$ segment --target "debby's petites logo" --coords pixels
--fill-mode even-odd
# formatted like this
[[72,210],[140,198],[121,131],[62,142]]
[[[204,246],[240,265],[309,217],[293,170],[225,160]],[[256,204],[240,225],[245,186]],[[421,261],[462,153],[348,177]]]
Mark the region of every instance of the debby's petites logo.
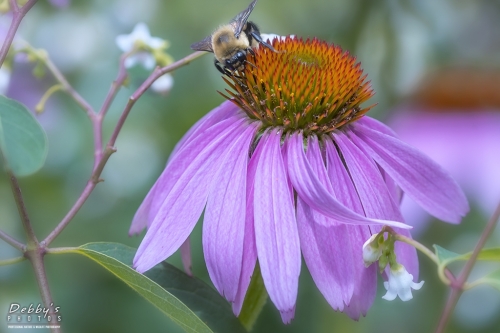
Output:
[[8,309],[6,319],[8,324],[8,328],[48,328],[59,325],[62,321],[62,317],[59,306],[55,306],[52,302],[49,308],[45,307],[41,304],[30,303],[29,305],[24,305],[17,303],[11,303]]

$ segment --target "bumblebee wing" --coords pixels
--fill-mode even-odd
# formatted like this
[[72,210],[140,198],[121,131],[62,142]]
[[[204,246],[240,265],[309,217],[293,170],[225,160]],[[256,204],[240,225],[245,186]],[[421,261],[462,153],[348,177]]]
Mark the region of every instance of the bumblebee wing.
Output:
[[213,52],[212,43],[211,41],[212,37],[211,35],[204,38],[204,39],[198,42],[194,43],[190,46],[192,50],[202,51]]
[[229,24],[232,26],[234,33],[235,37],[238,38],[242,31],[248,19],[256,4],[257,0],[253,0],[248,7],[237,15],[231,20]]

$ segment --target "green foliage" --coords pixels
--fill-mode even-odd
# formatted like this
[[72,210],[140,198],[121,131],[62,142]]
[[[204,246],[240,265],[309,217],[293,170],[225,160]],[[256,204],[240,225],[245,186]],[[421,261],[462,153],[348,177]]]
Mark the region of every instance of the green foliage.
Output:
[[26,176],[34,173],[42,167],[46,158],[48,147],[47,137],[44,131],[35,118],[23,104],[0,95],[0,150],[7,168],[11,170],[16,176]]
[[257,263],[249,286],[247,292],[239,318],[240,320],[248,331],[252,331],[251,330],[259,316],[268,298],[267,292],[265,288],[259,265]]
[[242,333],[246,331],[237,318],[233,315],[229,304],[212,288],[199,279],[187,275],[171,265],[165,263],[158,265],[143,275],[134,270],[131,266],[136,249],[117,243],[90,243],[77,248],[72,248],[62,252],[72,252],[84,255],[95,261],[107,269],[167,315],[187,332],[227,332]]

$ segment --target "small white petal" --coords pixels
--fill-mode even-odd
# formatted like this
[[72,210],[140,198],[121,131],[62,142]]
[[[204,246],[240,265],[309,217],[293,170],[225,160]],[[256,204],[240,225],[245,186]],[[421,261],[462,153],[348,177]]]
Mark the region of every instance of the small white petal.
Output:
[[363,245],[363,260],[366,267],[370,266],[371,264],[379,259],[382,253],[382,251],[381,247],[376,248],[376,247],[371,244],[375,239],[378,235],[379,234],[373,234]]
[[146,24],[141,22],[142,23],[137,23],[129,37],[135,41],[143,41],[144,43],[148,43],[147,42],[151,37],[149,30],[149,29]]
[[[120,35],[116,37],[115,41],[118,47],[124,52],[128,52],[132,51],[137,43],[139,42],[153,49],[164,48],[167,44],[166,40],[156,37],[152,37],[146,24],[142,23],[138,23],[130,34],[126,35]],[[129,68],[138,63],[142,64],[146,69],[150,70],[155,67],[156,62],[155,58],[148,52],[139,52],[128,57],[125,62],[125,67]]]
[[169,92],[171,89],[173,85],[174,81],[172,76],[168,73],[160,77],[151,85],[151,89],[156,92],[161,94],[165,94]]
[[413,275],[407,272],[404,266],[398,265],[397,269],[390,269],[389,277],[388,281],[384,282],[384,286],[388,292],[381,298],[388,300],[394,300],[398,295],[401,300],[405,301],[409,301],[413,298],[412,294],[411,289],[418,290],[424,285],[424,281],[417,283],[413,282]]

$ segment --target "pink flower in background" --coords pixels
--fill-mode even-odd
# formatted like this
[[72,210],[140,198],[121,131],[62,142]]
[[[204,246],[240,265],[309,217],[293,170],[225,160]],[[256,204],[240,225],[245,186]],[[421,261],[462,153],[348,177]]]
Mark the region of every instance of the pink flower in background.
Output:
[[[244,72],[229,78],[231,100],[213,110],[193,127],[176,147],[166,168],[146,197],[135,216],[130,231],[133,235],[148,227],[147,232],[135,256],[134,267],[140,272],[146,271],[170,256],[185,242],[203,212],[203,249],[210,277],[218,291],[232,303],[235,314],[239,314],[257,259],[269,297],[280,312],[284,323],[290,322],[294,315],[302,256],[317,286],[332,307],[356,319],[365,314],[373,302],[376,292],[377,272],[376,265],[365,268],[363,260],[363,243],[386,224],[392,226],[400,233],[410,236],[399,209],[400,189],[413,198],[426,210],[442,220],[457,224],[468,209],[467,201],[456,183],[434,162],[398,139],[388,127],[364,115],[370,108],[359,106],[374,94],[355,59],[338,47],[319,41],[287,38],[273,41],[274,48],[283,52],[273,52],[261,47],[247,59],[256,66],[247,66]],[[397,260],[418,280],[418,262],[415,249],[405,244],[396,243]]]
[[[451,68],[429,76],[416,91],[412,99],[412,103],[397,108],[388,122],[401,139],[419,149],[447,170],[460,185],[475,204],[488,216],[492,214],[500,199],[500,96],[497,92],[500,81],[500,76],[493,72],[483,72],[475,70]],[[413,201],[404,199],[403,204],[403,214],[410,224],[418,226],[430,217]]]

